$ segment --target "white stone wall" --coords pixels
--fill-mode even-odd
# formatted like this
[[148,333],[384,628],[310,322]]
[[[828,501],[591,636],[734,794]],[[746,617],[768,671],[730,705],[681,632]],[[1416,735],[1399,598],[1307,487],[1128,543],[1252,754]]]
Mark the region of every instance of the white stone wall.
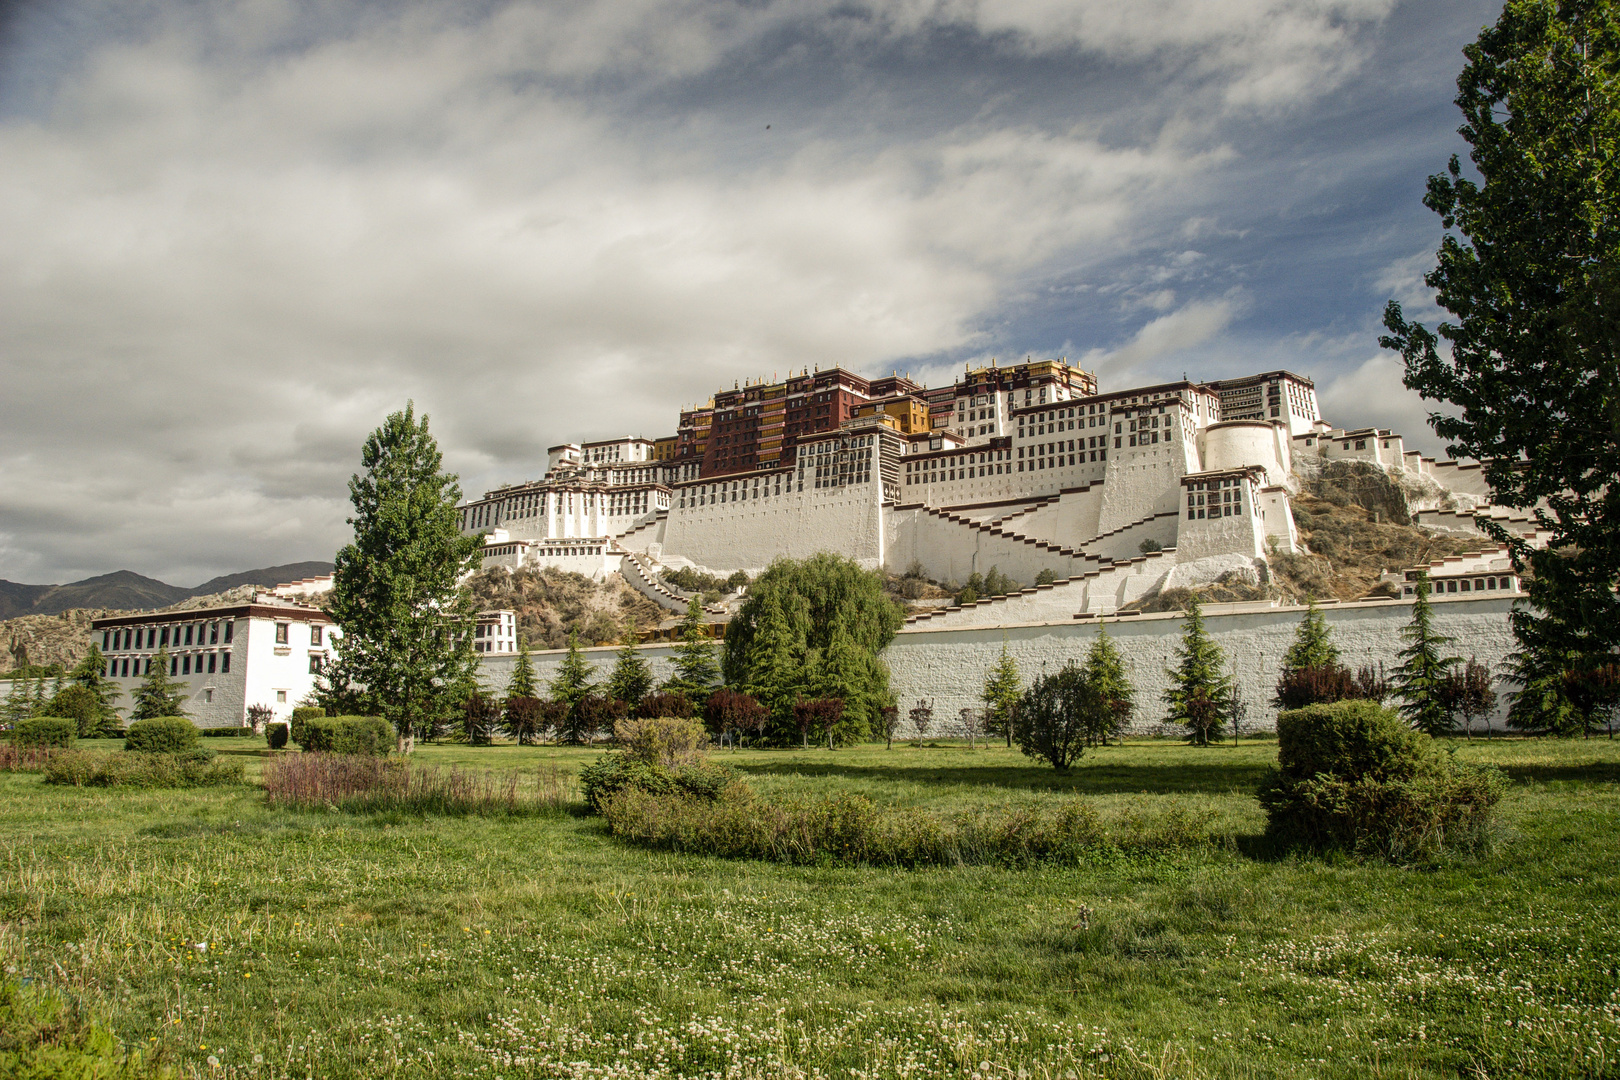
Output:
[[[933,698],[936,723],[953,722],[962,706],[978,706],[985,675],[998,658],[1004,640],[1027,682],[1043,671],[1054,672],[1069,660],[1082,661],[1097,632],[1097,619],[961,629],[930,629],[925,623],[902,631],[884,653],[903,712],[920,697]],[[1225,614],[1206,612],[1206,626],[1223,649],[1250,709],[1245,724],[1257,730],[1274,728],[1276,711],[1270,707],[1282,655],[1290,645],[1305,608],[1291,607]],[[1164,714],[1160,696],[1169,684],[1164,671],[1172,664],[1184,619],[1179,613],[1109,620],[1106,627],[1128,662],[1137,691],[1133,729],[1143,731],[1162,721]],[[1395,654],[1402,646],[1400,631],[1410,620],[1410,603],[1387,601],[1332,605],[1322,608],[1344,662],[1353,667],[1382,660],[1390,671],[1396,666]],[[1496,671],[1515,645],[1508,622],[1512,599],[1436,599],[1433,603],[1437,631],[1457,639],[1452,648],[1456,655],[1476,657]],[[1501,701],[1492,723],[1501,728],[1507,703]],[[1498,682],[1498,693],[1511,688]]]
[[875,476],[870,483],[821,489],[809,488],[777,496],[671,509],[663,530],[661,558],[667,563],[696,566],[715,574],[742,569],[756,574],[778,557],[805,558],[825,550],[852,558],[870,569],[883,566],[885,533],[879,497],[880,483]]
[[935,581],[964,583],[974,573],[987,574],[993,566],[1023,585],[1031,585],[1042,570],[1051,570],[1058,577],[1068,577],[1098,569],[1098,560],[1082,557],[1066,556],[1046,545],[949,518],[918,507],[887,511],[890,524],[887,568],[894,573],[903,573],[915,559]]
[[[1018,664],[1025,684],[1044,671],[1053,673],[1070,660],[1082,661],[1097,633],[1097,619],[949,629],[909,628],[901,632],[883,655],[903,714],[920,698],[933,699],[935,734],[957,733],[959,709],[979,706],[984,678],[1005,645]],[[1304,607],[1222,613],[1218,607],[1206,612],[1206,626],[1224,651],[1249,709],[1244,730],[1274,730],[1275,711],[1270,704],[1283,654],[1291,644]],[[1127,661],[1137,692],[1133,729],[1143,733],[1163,721],[1162,696],[1184,622],[1181,614],[1162,614],[1107,621],[1107,629]],[[1410,603],[1389,600],[1325,606],[1323,611],[1345,663],[1353,667],[1382,660],[1388,670],[1395,668],[1401,630],[1410,620]],[[1437,631],[1455,638],[1454,653],[1474,657],[1499,672],[1503,658],[1515,647],[1508,621],[1512,598],[1436,599],[1433,603]],[[501,693],[509,681],[514,655],[484,658],[479,678],[488,689]],[[671,677],[673,645],[661,644],[638,647],[659,681]],[[542,686],[553,678],[567,651],[555,650],[529,654]],[[595,667],[594,680],[605,681],[614,663],[614,646],[581,650]],[[1507,702],[1501,700],[1491,723],[1502,729]],[[1498,694],[1513,687],[1498,680]]]
[[[489,692],[504,694],[517,658],[515,654],[480,657],[479,682]],[[655,680],[661,682],[674,676],[673,657],[676,645],[660,643],[637,646],[639,653],[646,660]],[[543,689],[555,678],[568,650],[531,651],[528,655],[535,670],[538,685]],[[619,646],[604,646],[580,649],[587,663],[593,666],[591,680],[597,683],[605,682],[611,673]],[[716,639],[715,646],[717,660],[724,643]]]
[[1185,473],[1199,471],[1197,449],[1184,440],[1175,443],[1110,450],[1107,474],[1102,489],[1103,497],[1098,526],[1100,533],[1112,533],[1155,515],[1179,510],[1181,494],[1180,479]]

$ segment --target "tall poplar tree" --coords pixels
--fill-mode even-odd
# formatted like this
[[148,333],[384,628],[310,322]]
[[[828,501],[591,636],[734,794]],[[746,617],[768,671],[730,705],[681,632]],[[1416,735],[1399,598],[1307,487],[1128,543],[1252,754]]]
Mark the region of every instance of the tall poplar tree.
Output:
[[362,471],[350,479],[354,540],[337,553],[328,610],[343,632],[329,686],[358,690],[362,704],[393,722],[403,753],[457,712],[476,685],[477,657],[472,645],[476,614],[471,596],[459,583],[478,566],[480,538],[461,535],[456,507],[462,495],[455,475],[442,471],[442,455],[429,430],[427,415],[417,421],[412,403],[390,415],[362,446]]
[[1181,642],[1178,647],[1180,658],[1178,666],[1167,671],[1171,683],[1162,696],[1168,709],[1167,722],[1181,724],[1188,729],[1190,741],[1197,745],[1209,745],[1220,739],[1232,711],[1235,680],[1226,670],[1224,652],[1208,635],[1197,598],[1193,596],[1187,609]]
[[1392,673],[1391,680],[1396,695],[1404,701],[1399,711],[1412,726],[1432,736],[1450,733],[1454,726],[1453,705],[1447,681],[1462,658],[1441,655],[1453,639],[1439,634],[1433,627],[1433,611],[1428,601],[1430,586],[1426,576],[1420,576],[1416,583],[1411,622],[1400,633],[1408,645],[1396,654],[1402,664]]
[[1406,319],[1398,302],[1386,306],[1384,346],[1402,353],[1406,386],[1447,407],[1428,418],[1452,454],[1480,460],[1495,503],[1529,511],[1551,538],[1540,548],[1486,517],[1479,526],[1509,550],[1516,568],[1525,572],[1530,603],[1510,615],[1516,636],[1538,671],[1557,664],[1574,675],[1607,667],[1620,649],[1620,494],[1615,479],[1620,473],[1620,4],[1613,0],[1507,0],[1497,21],[1466,48],[1455,100],[1465,119],[1459,132],[1470,146],[1471,174],[1454,155],[1445,173],[1430,177],[1424,202],[1446,229],[1434,269],[1423,279],[1455,321],[1442,321],[1434,331]]

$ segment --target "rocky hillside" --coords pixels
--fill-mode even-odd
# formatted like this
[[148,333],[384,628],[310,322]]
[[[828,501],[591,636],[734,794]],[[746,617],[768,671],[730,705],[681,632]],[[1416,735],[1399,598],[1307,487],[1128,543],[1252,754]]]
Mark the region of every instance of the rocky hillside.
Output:
[[615,573],[599,584],[582,575],[554,570],[521,570],[513,574],[499,569],[478,573],[469,583],[480,610],[511,609],[517,613],[519,639],[534,649],[566,648],[570,631],[577,631],[581,644],[602,645],[620,642],[629,626],[639,632],[657,627],[669,613],[627,584]]
[[70,670],[88,651],[92,642],[90,624],[93,619],[120,613],[103,609],[75,609],[54,615],[25,615],[0,622],[0,675],[23,666],[59,664]]

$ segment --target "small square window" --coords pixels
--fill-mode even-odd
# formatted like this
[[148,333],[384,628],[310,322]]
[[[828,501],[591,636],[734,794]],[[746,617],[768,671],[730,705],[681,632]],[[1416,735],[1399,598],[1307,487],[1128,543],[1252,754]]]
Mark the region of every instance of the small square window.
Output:
[[288,701],[287,696],[288,692],[285,690],[278,690],[274,692],[276,696],[275,700],[279,704],[284,704]]

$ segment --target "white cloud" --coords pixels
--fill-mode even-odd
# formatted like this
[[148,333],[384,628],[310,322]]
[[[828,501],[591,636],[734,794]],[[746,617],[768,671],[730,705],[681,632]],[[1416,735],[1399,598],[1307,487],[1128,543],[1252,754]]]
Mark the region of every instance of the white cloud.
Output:
[[1335,88],[1364,61],[1367,51],[1357,33],[1389,16],[1396,0],[1138,0],[1132,3],[1103,0],[874,0],[872,7],[902,29],[914,29],[933,24],[965,25],[985,34],[1006,34],[1029,52],[1079,50],[1125,60],[1155,59],[1172,69],[1184,67],[1221,85],[1219,98],[1227,107],[1268,110],[1292,106]]
[[[0,350],[8,392],[0,400],[0,576],[61,579],[128,566],[185,584],[243,566],[327,556],[344,537],[345,483],[365,432],[413,397],[471,488],[538,472],[546,445],[568,438],[670,431],[676,408],[740,377],[826,364],[951,376],[940,356],[986,351],[1005,296],[1057,266],[1077,275],[1145,245],[1162,221],[1187,222],[1177,247],[1231,234],[1184,206],[1205,178],[1234,162],[1219,125],[1187,116],[1295,106],[1332,87],[1363,61],[1365,31],[1388,13],[1392,0],[1170,0],[1044,3],[625,0],[570,4],[380,6],[270,0],[198,5],[153,0],[130,14],[125,36],[90,42],[40,86],[36,107],[0,119]],[[1111,125],[1101,112],[1053,122],[1038,111],[949,116],[873,92],[865,47],[926,49],[938,28],[964,31],[1003,60],[1100,56],[1129,67],[1156,119]],[[753,87],[703,85],[714,98],[642,112],[640,106],[751,64],[787,63],[810,38],[849,64],[847,95],[788,139],[734,133],[733,114],[751,110]],[[1123,372],[1220,336],[1242,299],[1184,301],[1208,260],[1190,250],[1170,252],[1119,292],[1124,309],[1161,314],[1105,360]]]
[[1424,284],[1424,276],[1435,268],[1436,261],[1435,252],[1423,251],[1394,261],[1383,267],[1375,276],[1373,284],[1377,291],[1401,304],[1405,317],[1410,320],[1433,321],[1447,315],[1437,304],[1435,290]]
[[1082,366],[1095,371],[1107,371],[1112,382],[1127,385],[1135,372],[1152,363],[1209,342],[1228,327],[1241,306],[1240,297],[1230,297],[1219,300],[1191,302],[1142,326],[1126,344],[1113,351],[1093,350],[1081,359]]
[[1435,435],[1428,422],[1431,412],[1448,412],[1437,403],[1424,401],[1416,392],[1407,389],[1402,382],[1403,365],[1392,353],[1373,355],[1353,369],[1317,384],[1318,401],[1325,419],[1340,428],[1375,427],[1390,430],[1403,436],[1407,449],[1417,449],[1430,456],[1444,457],[1444,442]]

